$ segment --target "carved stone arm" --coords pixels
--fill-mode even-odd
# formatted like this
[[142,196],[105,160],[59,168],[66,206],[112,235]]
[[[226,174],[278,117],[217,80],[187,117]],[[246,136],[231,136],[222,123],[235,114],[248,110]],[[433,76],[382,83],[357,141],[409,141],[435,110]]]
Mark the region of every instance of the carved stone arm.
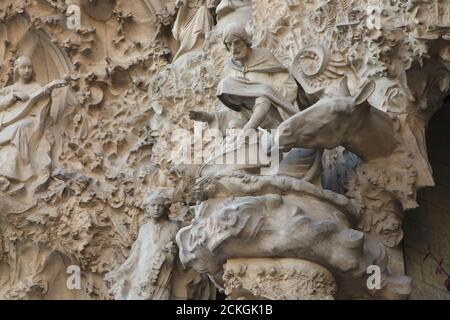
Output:
[[283,122],[278,129],[277,136],[281,150],[286,151],[296,147],[319,149],[332,149],[341,145],[364,160],[369,160],[390,155],[397,146],[395,127],[395,119],[386,113],[370,106],[367,102],[358,105],[357,100],[353,96],[333,99],[323,99],[314,105]]
[[189,1],[190,0],[177,0],[175,6],[178,7],[183,6],[187,6]]

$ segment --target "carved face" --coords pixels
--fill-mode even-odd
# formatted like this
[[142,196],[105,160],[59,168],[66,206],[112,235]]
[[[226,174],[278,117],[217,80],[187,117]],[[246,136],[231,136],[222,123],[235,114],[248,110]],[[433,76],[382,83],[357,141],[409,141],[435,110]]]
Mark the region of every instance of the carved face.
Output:
[[33,67],[30,61],[25,61],[19,66],[18,66],[17,70],[19,78],[25,81],[26,82],[28,82],[32,80],[33,72]]
[[165,199],[163,198],[156,198],[151,201],[145,205],[145,209],[146,215],[150,218],[155,219],[159,219],[165,215],[167,210],[167,204]]
[[251,49],[250,48],[246,42],[242,39],[233,35],[229,35],[225,41],[225,44],[228,50],[232,55],[233,59],[236,61],[243,62],[247,59]]

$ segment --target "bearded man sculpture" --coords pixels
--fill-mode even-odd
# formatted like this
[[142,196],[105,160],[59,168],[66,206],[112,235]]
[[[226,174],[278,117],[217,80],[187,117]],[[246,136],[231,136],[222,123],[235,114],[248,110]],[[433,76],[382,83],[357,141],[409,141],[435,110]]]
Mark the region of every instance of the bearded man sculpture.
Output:
[[225,77],[220,83],[218,89],[218,97],[226,106],[235,111],[240,112],[247,121],[244,129],[255,129],[259,127],[268,130],[277,128],[280,123],[300,111],[294,105],[298,90],[296,82],[290,75],[288,71],[275,57],[269,50],[260,48],[251,48],[252,42],[243,25],[234,23],[229,25],[224,29],[223,36],[225,46],[232,56],[227,62],[224,71]]

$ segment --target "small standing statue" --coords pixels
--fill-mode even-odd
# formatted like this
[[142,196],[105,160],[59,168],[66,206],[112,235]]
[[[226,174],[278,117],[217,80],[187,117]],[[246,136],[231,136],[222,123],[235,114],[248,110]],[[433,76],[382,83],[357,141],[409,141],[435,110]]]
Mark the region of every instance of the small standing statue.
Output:
[[138,237],[133,245],[128,259],[121,266],[106,274],[105,279],[110,287],[110,291],[116,300],[168,300],[171,295],[171,285],[176,253],[175,237],[178,230],[178,224],[174,223],[169,220],[169,209],[171,205],[171,199],[166,195],[160,192],[154,192],[147,195],[143,202],[143,208],[149,221],[140,228]]

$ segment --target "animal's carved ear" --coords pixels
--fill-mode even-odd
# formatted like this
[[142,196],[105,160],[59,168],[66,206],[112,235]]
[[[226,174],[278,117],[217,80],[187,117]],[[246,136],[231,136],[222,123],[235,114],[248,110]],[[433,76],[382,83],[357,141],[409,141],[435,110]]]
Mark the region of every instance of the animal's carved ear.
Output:
[[374,81],[369,81],[356,96],[355,99],[355,105],[359,105],[365,102],[373,93],[375,91],[376,85]]

